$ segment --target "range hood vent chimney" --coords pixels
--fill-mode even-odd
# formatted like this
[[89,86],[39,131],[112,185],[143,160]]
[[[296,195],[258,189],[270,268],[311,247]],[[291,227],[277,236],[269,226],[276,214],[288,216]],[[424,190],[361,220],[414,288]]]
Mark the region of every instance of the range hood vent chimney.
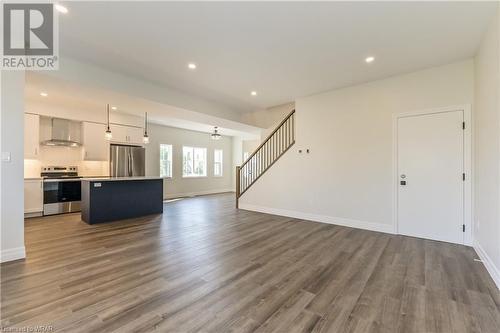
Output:
[[48,118],[45,122],[49,128],[47,132],[46,137],[42,140],[41,144],[48,146],[61,146],[76,147],[81,146],[81,122],[64,119],[56,118]]

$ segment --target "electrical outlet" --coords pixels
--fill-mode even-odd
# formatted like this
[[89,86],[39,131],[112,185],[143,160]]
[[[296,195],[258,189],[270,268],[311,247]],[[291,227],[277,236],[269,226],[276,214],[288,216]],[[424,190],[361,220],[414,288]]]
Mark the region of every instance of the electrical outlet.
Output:
[[9,152],[2,152],[1,155],[1,161],[4,162],[11,162],[11,153]]

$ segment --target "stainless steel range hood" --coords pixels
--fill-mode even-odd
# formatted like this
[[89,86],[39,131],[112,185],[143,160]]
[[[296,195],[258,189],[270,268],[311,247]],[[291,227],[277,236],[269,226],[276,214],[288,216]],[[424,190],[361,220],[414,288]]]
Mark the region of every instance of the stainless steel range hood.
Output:
[[41,126],[46,128],[45,129],[41,142],[43,145],[50,146],[62,146],[77,147],[81,145],[81,122],[58,118],[51,118],[43,117],[41,120]]

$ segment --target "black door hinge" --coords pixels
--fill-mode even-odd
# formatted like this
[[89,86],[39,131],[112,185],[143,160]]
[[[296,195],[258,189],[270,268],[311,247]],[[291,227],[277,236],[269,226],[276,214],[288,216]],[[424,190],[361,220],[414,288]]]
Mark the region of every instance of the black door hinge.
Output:
[[464,233],[465,231],[465,224],[463,224],[462,229]]
[[465,181],[466,177],[465,173],[463,173],[462,176],[462,180]]
[[465,130],[466,126],[465,122],[462,122],[462,129]]

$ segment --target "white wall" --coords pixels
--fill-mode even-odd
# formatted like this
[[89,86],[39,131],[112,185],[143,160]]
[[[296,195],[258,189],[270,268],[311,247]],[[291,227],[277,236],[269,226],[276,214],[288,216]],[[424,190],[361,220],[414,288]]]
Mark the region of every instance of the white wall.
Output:
[[[210,134],[177,128],[153,124],[149,124],[150,144],[146,145],[146,169],[147,175],[159,175],[159,143],[173,144],[175,157],[173,170],[174,174],[173,179],[165,179],[164,194],[165,198],[189,195],[212,193],[234,190],[233,175],[232,138],[224,135],[220,141],[210,140]],[[25,160],[25,177],[35,177],[39,176],[41,165],[75,165],[79,167],[79,172],[84,176],[108,175],[108,162],[90,161],[82,161],[81,148],[57,147],[40,147],[40,160]],[[89,109],[60,107],[51,103],[37,103],[29,102],[26,112],[75,120],[105,123],[106,114],[104,110]],[[181,150],[183,144],[204,147],[208,147],[208,169],[209,173],[206,178],[182,178],[181,163],[182,159]],[[110,119],[111,123],[143,127],[143,118],[117,112],[111,112]],[[225,161],[223,177],[213,177],[213,150],[222,146]]]
[[233,167],[232,180],[232,188],[234,192],[236,188],[236,167],[241,165],[243,161],[243,140],[239,137],[233,137],[232,140],[232,154],[233,162],[232,169]]
[[185,112],[194,111],[203,115],[205,114],[239,122],[241,121],[241,113],[226,106],[197,96],[189,95],[177,90],[157,84],[153,82],[133,77],[109,70],[105,68],[82,62],[66,57],[61,57],[58,71],[48,71],[44,74],[60,79],[90,87],[104,91],[111,91],[152,101],[177,108],[181,108]]
[[261,143],[261,140],[243,140],[242,145],[242,151],[243,155],[246,153],[250,154],[249,155],[254,152]]
[[243,154],[247,153],[250,154],[254,152],[257,148],[279,124],[295,107],[295,103],[293,102],[277,106],[244,114],[242,118],[246,122],[262,128],[260,140],[244,140],[242,143]]
[[[392,120],[393,114],[417,110],[473,103],[473,60],[457,63],[329,92],[298,99],[296,103],[296,145],[288,152],[241,197],[240,207],[327,222],[389,232],[393,232],[392,208]],[[308,149],[312,152],[299,154],[298,149]]]
[[[27,101],[25,108],[25,112],[50,117],[54,117],[74,120],[79,121],[87,121],[105,124],[107,120],[107,116],[104,104],[101,108],[83,108],[77,105],[69,107],[67,106],[62,107],[56,103],[46,102],[39,102]],[[144,123],[144,118],[131,115],[115,111],[110,111],[110,122],[112,123],[133,126],[142,127]]]
[[2,154],[9,152],[12,160],[8,162],[2,160],[1,164],[0,219],[1,240],[0,251],[0,258],[2,262],[25,257],[24,238],[24,215],[23,176],[24,140],[23,136],[24,120],[23,116],[24,106],[24,72],[18,71],[1,71],[1,113],[0,117],[1,137],[1,150]]
[[[107,161],[83,161],[82,148],[66,147],[56,147],[40,146],[40,157],[36,160],[24,160],[24,178],[40,177],[40,170],[42,166],[53,165],[65,165],[78,166],[79,172],[82,176],[104,176],[109,175],[109,165]],[[47,102],[47,103],[31,101],[25,104],[25,112],[51,117],[55,117],[80,121],[86,121],[102,123],[106,123],[106,113],[104,107],[100,109],[90,108],[83,108],[77,105],[70,107],[62,107],[54,103]],[[110,111],[110,123],[119,124],[139,127],[143,126],[144,119],[143,118],[118,112]]]
[[269,128],[273,128],[291,112],[295,107],[295,102],[285,104],[272,107],[262,110],[256,110],[256,111],[243,114],[242,119],[247,122],[259,127],[268,129]]
[[258,110],[253,112],[247,113],[242,116],[242,119],[248,123],[252,124],[259,127],[264,128],[261,134],[261,141],[267,138],[267,137],[275,128],[295,107],[295,102],[285,104],[272,107],[262,110]]
[[475,161],[475,247],[500,289],[500,46],[500,17],[497,13],[484,36],[475,60]]
[[90,177],[95,176],[109,176],[109,161],[84,161],[82,157],[83,155],[81,147],[68,147],[46,146],[41,145],[39,149],[39,159],[24,159],[24,178],[33,178],[40,177],[40,174],[42,166],[58,165],[67,166],[77,166],[79,174],[82,176]]
[[[231,137],[224,136],[219,140],[215,141],[210,138],[211,134],[158,125],[150,125],[148,131],[150,138],[150,142],[147,146],[146,151],[146,174],[149,176],[158,176],[160,171],[159,162],[159,144],[171,144],[173,147],[173,179],[164,179],[164,197],[169,198],[200,194],[216,193],[232,191],[233,187],[233,156],[232,158],[233,145]],[[207,156],[208,162],[207,177],[195,178],[182,178],[182,146],[186,146],[203,147],[207,148]],[[223,149],[223,157],[224,161],[222,177],[213,177],[213,155],[214,149]]]

